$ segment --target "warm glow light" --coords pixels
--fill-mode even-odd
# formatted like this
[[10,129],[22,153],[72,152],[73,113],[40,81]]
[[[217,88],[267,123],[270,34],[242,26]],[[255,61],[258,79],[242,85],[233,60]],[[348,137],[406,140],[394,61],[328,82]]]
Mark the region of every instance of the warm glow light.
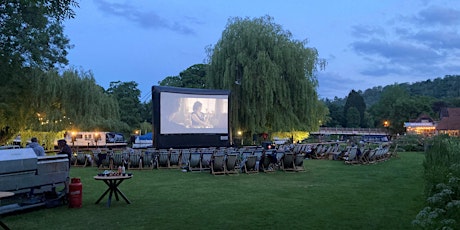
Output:
[[389,121],[385,120],[383,124],[385,128],[386,127],[389,127],[390,124]]
[[237,135],[240,136],[242,135],[242,131],[238,130],[240,131],[237,131]]

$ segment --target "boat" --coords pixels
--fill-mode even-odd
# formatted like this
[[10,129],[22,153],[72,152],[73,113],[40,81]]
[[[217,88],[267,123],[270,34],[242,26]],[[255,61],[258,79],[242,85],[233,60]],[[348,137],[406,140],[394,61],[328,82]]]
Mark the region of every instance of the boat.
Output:
[[[127,142],[124,137],[121,133],[111,132],[66,132],[63,139],[65,140],[69,146],[76,147],[99,148],[105,147],[106,148],[123,148],[127,146]],[[57,146],[57,139],[54,144]]]
[[134,149],[145,148],[149,148],[153,147],[153,142],[152,133],[150,132],[143,135],[136,136],[135,140],[132,146]]

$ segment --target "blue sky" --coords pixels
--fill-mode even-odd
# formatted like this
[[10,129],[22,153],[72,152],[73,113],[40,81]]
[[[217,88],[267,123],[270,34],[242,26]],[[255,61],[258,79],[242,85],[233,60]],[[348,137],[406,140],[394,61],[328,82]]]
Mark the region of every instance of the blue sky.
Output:
[[320,57],[326,59],[328,64],[325,70],[316,73],[319,82],[318,93],[321,98],[345,97],[352,89],[358,90],[398,83],[410,83],[452,75],[460,74],[460,2],[456,0],[327,0],[318,1],[308,0],[169,0],[79,0],[80,8],[76,9],[76,18],[65,22],[65,33],[74,47],[69,52],[69,66],[92,72],[98,84],[107,89],[111,81],[136,81],[141,92],[141,101],[149,101],[151,87],[168,76],[177,76],[182,71],[195,64],[205,63],[207,46],[216,44],[230,17],[254,18],[268,15],[272,16],[275,22],[291,33],[296,40],[308,40],[308,46],[316,48]]

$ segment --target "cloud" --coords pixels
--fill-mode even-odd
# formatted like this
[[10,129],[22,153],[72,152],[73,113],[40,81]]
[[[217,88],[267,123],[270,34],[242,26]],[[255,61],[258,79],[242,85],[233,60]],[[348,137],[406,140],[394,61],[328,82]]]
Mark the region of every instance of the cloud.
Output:
[[351,44],[353,49],[359,54],[364,55],[375,55],[389,61],[390,63],[397,64],[401,64],[422,63],[431,64],[438,61],[442,59],[442,56],[434,50],[429,47],[423,45],[406,42],[401,40],[389,42],[379,39],[372,39],[368,41],[361,41],[355,42]]
[[[352,76],[346,77],[343,76],[343,73],[331,72],[325,71],[321,71],[317,73],[317,77],[319,84],[319,89],[318,91],[320,98],[333,98],[336,96],[340,98],[345,97],[353,89],[357,90],[362,87],[362,80],[357,79]],[[321,87],[326,86],[328,87]]]
[[195,32],[192,28],[188,27],[184,22],[188,22],[196,23],[196,20],[192,19],[189,17],[183,22],[173,21],[168,20],[162,17],[153,11],[142,11],[128,3],[114,3],[103,0],[93,0],[101,11],[109,14],[127,19],[134,22],[147,29],[154,28],[165,29],[173,31],[178,33],[185,34],[194,34]]
[[[439,6],[432,6],[422,9],[411,16],[400,17],[396,16],[388,21],[386,27],[375,25],[356,25],[351,28],[352,34],[358,39],[350,43],[352,50],[362,57],[367,62],[359,72],[364,75],[382,77],[387,76],[416,75],[420,76],[430,74],[434,74],[438,75],[450,69],[458,69],[457,60],[460,53],[460,35],[457,31],[460,24],[460,10]],[[392,23],[398,21],[397,25]]]
[[455,9],[446,7],[436,6],[432,6],[420,11],[415,17],[414,20],[418,23],[424,25],[440,25],[447,26],[458,25],[460,22],[460,10]]
[[460,35],[457,31],[435,30],[422,30],[409,37],[418,42],[423,43],[433,48],[438,49],[460,49]]
[[352,35],[356,37],[364,37],[364,38],[372,36],[385,36],[386,34],[386,32],[383,27],[371,25],[354,25],[356,26],[352,26]]

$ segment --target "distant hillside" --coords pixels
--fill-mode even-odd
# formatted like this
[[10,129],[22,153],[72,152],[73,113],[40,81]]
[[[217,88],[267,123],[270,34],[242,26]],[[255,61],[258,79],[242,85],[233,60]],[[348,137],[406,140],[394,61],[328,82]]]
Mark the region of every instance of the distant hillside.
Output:
[[[402,87],[406,88],[410,95],[426,96],[441,99],[449,99],[456,98],[460,97],[460,75],[447,75],[442,78],[437,78],[433,80],[430,79],[425,81],[417,82],[410,84],[406,83],[396,84]],[[383,87],[381,86],[378,86],[368,89],[363,92],[359,91],[364,99],[367,106],[368,107],[378,102],[383,91],[387,86]]]

